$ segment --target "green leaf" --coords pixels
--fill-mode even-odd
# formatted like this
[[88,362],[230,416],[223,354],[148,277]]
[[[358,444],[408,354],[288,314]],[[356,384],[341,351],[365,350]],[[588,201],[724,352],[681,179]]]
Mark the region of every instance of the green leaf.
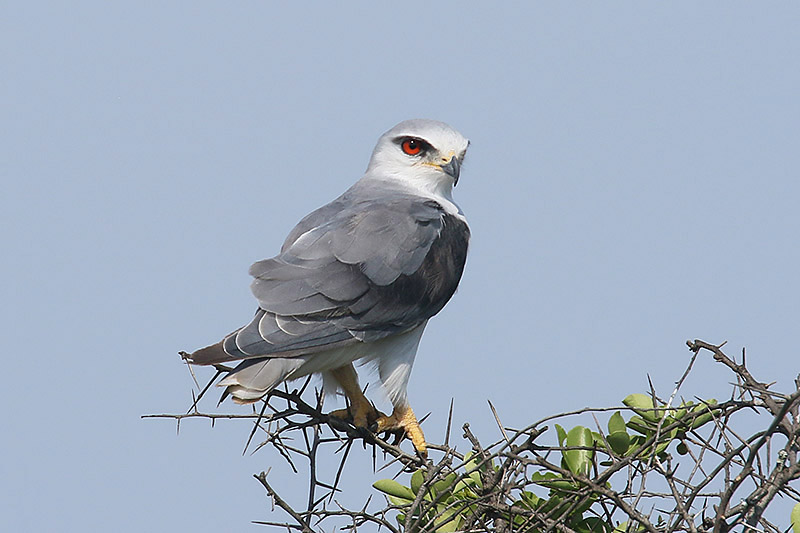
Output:
[[542,513],[546,513],[550,518],[557,519],[563,516],[565,516],[570,507],[569,502],[557,494],[551,494],[550,498],[543,503],[538,510]]
[[450,473],[443,479],[433,484],[432,487],[433,491],[438,495],[444,491],[448,491],[448,493],[454,492],[454,483],[457,477],[457,473]]
[[631,438],[631,447],[637,447],[642,446],[646,441],[647,439],[648,438],[642,435],[632,435]]
[[565,431],[563,427],[558,424],[555,424],[555,426],[559,443],[559,445],[563,447],[567,436],[567,432]]
[[456,490],[453,491],[453,495],[451,499],[455,498],[455,499],[460,501],[469,500],[473,500],[478,497],[477,493],[464,485],[459,481],[456,486]]
[[631,439],[630,435],[625,431],[616,431],[609,434],[606,438],[612,450],[618,454],[625,454],[630,447]]
[[626,424],[624,419],[619,411],[616,411],[610,418],[608,422],[608,433],[622,432],[626,432]]
[[465,471],[468,473],[478,468],[478,463],[473,452],[470,451],[465,454],[464,459],[465,464],[464,467]]
[[420,470],[415,471],[411,479],[411,489],[415,495],[418,493],[424,481],[424,474],[422,469],[418,469]]
[[[568,467],[571,472],[584,475],[588,474],[593,454],[593,450],[564,450],[563,455]],[[591,447],[593,443],[593,437],[592,433],[589,429],[582,426],[576,426],[567,433],[566,442],[567,447]]]
[[580,533],[604,533],[611,530],[611,525],[607,523],[598,517],[589,517],[573,523],[570,525],[574,530]]
[[623,399],[623,404],[633,409],[638,414],[648,421],[657,422],[660,416],[660,412],[655,410],[652,397],[643,394],[635,393],[637,394],[632,394]]
[[681,442],[677,445],[676,450],[679,455],[686,455],[688,452],[688,447],[686,443],[685,442]]
[[633,415],[627,423],[627,427],[644,435],[648,435],[655,430],[655,425],[651,425],[646,422],[641,416]]
[[570,490],[574,490],[577,488],[574,483],[552,472],[540,473],[542,472],[534,472],[531,478],[532,482],[547,488],[553,489]]
[[664,460],[665,460],[665,456],[662,455],[670,444],[670,441],[665,441],[667,442],[663,442],[656,447],[655,451],[655,455],[659,456],[659,459]]
[[466,494],[474,494],[474,490],[470,490],[477,485],[475,481],[469,476],[465,476],[460,479],[455,485],[452,490],[454,494],[463,492]]
[[682,403],[677,409],[674,414],[674,419],[679,420],[685,417],[688,411],[687,412],[687,407],[692,405],[692,401],[687,403]]
[[794,533],[800,533],[800,502],[793,507],[790,516],[790,520],[792,527]]
[[625,455],[629,456],[633,454],[643,445],[646,440],[646,437],[639,435],[631,435],[631,440],[629,448]]
[[475,486],[479,488],[479,489],[482,488],[482,480],[479,472],[475,471],[470,474],[466,479],[471,480],[474,485]]
[[401,507],[405,507],[413,503],[413,500],[409,500],[405,498],[401,498],[386,494],[386,496],[390,503],[395,506]]
[[521,503],[525,506],[534,511],[539,505],[540,499],[535,493],[528,491],[521,491]]
[[621,401],[623,404],[635,410],[642,409],[653,409],[654,407],[651,397],[647,395],[639,393],[635,393],[629,395]]
[[572,515],[578,517],[582,516],[584,512],[586,512],[594,503],[594,498],[588,497],[585,502],[581,504],[574,508],[571,512]]
[[435,524],[443,524],[436,528],[436,533],[452,533],[458,531],[460,528],[460,524],[461,520],[459,518],[455,518],[447,523],[443,523],[456,513],[456,510],[452,508],[448,509],[443,508],[438,510],[443,514],[435,521]]
[[695,417],[691,424],[692,429],[696,429],[707,423],[713,419],[713,415],[710,407],[716,406],[717,402],[714,398],[702,404],[698,404],[691,412]]
[[415,498],[414,492],[396,481],[391,479],[381,479],[372,484],[374,488],[388,495],[404,499],[412,502]]

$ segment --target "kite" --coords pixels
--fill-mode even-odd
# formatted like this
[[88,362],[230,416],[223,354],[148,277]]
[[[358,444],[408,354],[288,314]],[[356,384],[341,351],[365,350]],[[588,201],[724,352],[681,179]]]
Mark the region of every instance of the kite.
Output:
[[[277,256],[254,263],[249,270],[254,279],[251,288],[259,306],[252,321],[215,344],[183,356],[192,364],[207,365],[241,361],[218,384],[238,403],[252,403],[263,397],[281,383],[319,372],[325,392],[343,391],[350,408],[331,413],[378,433],[389,431],[405,432],[420,455],[426,456],[426,440],[407,398],[407,385],[420,340],[428,320],[439,312],[455,293],[464,269],[470,235],[466,219],[452,197],[453,187],[457,184],[469,141],[446,123],[424,119],[403,121],[379,138],[364,176],[338,198],[304,217],[290,233]],[[393,408],[392,415],[381,414],[365,396],[359,384],[353,362],[373,362]]]

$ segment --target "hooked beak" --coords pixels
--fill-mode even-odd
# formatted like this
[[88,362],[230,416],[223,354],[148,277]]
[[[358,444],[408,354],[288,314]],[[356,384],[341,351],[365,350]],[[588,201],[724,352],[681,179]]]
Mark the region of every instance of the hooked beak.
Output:
[[454,179],[454,186],[458,184],[460,173],[460,167],[461,165],[459,159],[454,155],[446,164],[439,165],[442,170],[443,171]]

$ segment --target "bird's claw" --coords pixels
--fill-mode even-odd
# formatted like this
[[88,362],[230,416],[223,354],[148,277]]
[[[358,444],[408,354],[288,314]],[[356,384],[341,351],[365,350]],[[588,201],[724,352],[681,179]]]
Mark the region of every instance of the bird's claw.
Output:
[[376,433],[388,433],[395,436],[395,445],[402,441],[404,437],[408,437],[411,441],[416,451],[423,459],[427,459],[427,446],[423,432],[411,408],[406,406],[406,407],[395,408],[391,416],[382,415],[376,419],[369,429]]
[[423,459],[427,459],[427,447],[422,430],[411,408],[395,408],[392,414],[387,416],[379,411],[369,402],[354,404],[345,409],[341,409],[330,412],[329,415],[352,423],[356,428],[365,428],[375,434],[387,434],[387,437],[394,437],[392,444],[397,446],[406,436],[410,439],[416,451]]
[[371,429],[375,425],[375,421],[380,418],[385,416],[373,406],[370,404],[362,405],[351,406],[347,408],[333,411],[327,414],[329,415],[352,423],[355,427]]

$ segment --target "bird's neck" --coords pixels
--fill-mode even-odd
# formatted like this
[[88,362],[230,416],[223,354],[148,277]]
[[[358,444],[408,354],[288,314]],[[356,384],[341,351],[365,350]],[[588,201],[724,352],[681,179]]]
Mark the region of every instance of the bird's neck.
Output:
[[453,200],[453,179],[440,171],[433,175],[399,175],[385,174],[372,177],[392,188],[402,190],[415,195],[436,201],[441,205],[447,213],[457,216],[463,220],[464,216],[459,207]]

